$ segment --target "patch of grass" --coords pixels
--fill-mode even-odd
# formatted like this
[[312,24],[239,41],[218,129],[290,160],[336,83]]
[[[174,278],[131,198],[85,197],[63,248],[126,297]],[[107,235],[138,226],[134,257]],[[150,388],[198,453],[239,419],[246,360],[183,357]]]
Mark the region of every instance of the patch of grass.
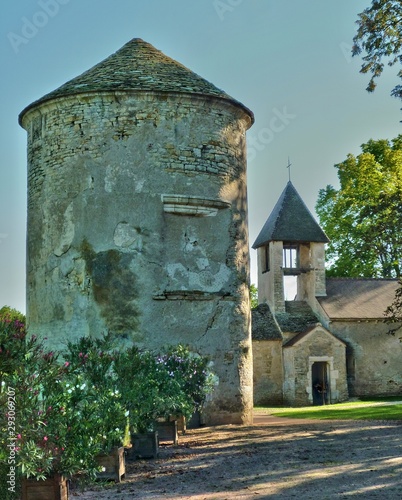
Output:
[[402,396],[380,396],[374,397],[366,396],[362,396],[359,398],[361,402],[385,402],[402,401]]
[[353,401],[342,403],[323,406],[314,406],[295,408],[271,407],[259,407],[255,408],[256,413],[261,412],[266,412],[277,417],[300,418],[323,420],[333,419],[350,420],[398,420],[402,421],[402,404],[395,403],[394,401],[401,401],[402,398],[389,398],[385,399],[371,398],[364,401]]

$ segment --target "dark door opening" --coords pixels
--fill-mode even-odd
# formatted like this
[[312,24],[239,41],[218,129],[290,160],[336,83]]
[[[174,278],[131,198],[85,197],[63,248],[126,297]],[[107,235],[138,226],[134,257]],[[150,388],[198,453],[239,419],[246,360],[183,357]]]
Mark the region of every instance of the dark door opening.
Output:
[[328,366],[328,362],[314,362],[312,366],[312,373],[313,405],[325,405],[329,403],[329,387]]

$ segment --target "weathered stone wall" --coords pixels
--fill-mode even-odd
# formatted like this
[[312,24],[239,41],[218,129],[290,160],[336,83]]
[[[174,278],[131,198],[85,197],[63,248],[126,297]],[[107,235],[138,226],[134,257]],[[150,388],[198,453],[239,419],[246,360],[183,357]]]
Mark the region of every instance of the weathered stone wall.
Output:
[[315,361],[328,363],[329,373],[330,393],[331,403],[347,400],[348,396],[348,392],[346,380],[346,346],[319,326],[294,345],[284,348],[284,375],[285,379],[284,388],[284,398],[285,404],[292,406],[300,406],[313,404],[312,383],[312,366]]
[[278,340],[253,340],[254,394],[254,405],[279,405],[283,403],[283,372],[282,349],[282,341]]
[[402,373],[401,369],[402,349],[402,343],[400,335],[387,335],[390,326],[380,321],[363,321],[359,322],[333,321],[330,325],[331,330],[347,344],[347,360],[349,392],[351,396],[402,395]]
[[207,423],[250,422],[252,417],[252,359],[250,334],[248,233],[247,220],[245,133],[252,121],[243,109],[225,100],[197,95],[145,92],[91,93],[46,101],[24,113],[22,124],[28,132],[28,221],[27,314],[30,333],[45,337],[55,349],[68,339],[111,331],[124,342],[133,342],[151,348],[181,342],[212,358],[219,382],[206,414]]
[[263,247],[258,248],[258,257],[259,261],[258,272],[258,298],[259,304],[268,303],[271,310],[274,314],[285,311],[284,285],[283,278],[283,272],[282,268],[283,264],[283,242],[279,241],[274,241],[269,243],[268,249],[269,253],[269,270],[265,272],[262,264],[262,260],[264,257],[265,248]]
[[326,285],[325,262],[325,245],[322,243],[317,243],[311,242],[312,267],[314,268],[314,276],[315,296],[326,296]]
[[322,243],[311,242],[307,244],[299,244],[300,254],[300,266],[303,271],[298,277],[297,284],[297,296],[298,300],[306,300],[310,306],[314,308],[315,306],[317,296],[326,296],[325,271],[325,245]]

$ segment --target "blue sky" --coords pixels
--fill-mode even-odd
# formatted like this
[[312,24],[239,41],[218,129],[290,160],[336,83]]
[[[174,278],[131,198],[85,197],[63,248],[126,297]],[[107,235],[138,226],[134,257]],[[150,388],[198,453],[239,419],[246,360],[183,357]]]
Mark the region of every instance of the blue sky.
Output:
[[[313,212],[319,189],[329,184],[337,185],[335,164],[343,161],[348,153],[358,154],[362,143],[370,139],[393,138],[401,132],[401,104],[389,95],[397,80],[396,69],[387,70],[374,94],[365,92],[369,77],[359,74],[360,59],[349,57],[357,14],[370,4],[370,0],[209,0],[10,0],[3,0],[0,24],[1,89],[0,138],[0,307],[6,304],[25,312],[26,160],[26,132],[17,125],[18,114],[25,106],[101,61],[134,37],[141,37],[169,56],[177,60],[248,106],[255,114],[255,123],[248,133],[249,147],[248,183],[250,240],[252,244],[288,180],[287,160],[290,156],[292,182]],[[252,249],[252,281],[256,282],[256,256]]]

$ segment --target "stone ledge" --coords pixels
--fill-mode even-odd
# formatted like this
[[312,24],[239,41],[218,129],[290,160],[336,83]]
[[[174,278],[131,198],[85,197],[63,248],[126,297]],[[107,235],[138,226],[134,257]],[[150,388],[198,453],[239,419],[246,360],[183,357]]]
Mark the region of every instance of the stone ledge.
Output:
[[217,298],[228,300],[234,300],[234,298],[228,295],[221,292],[206,292],[198,290],[176,290],[171,291],[165,291],[158,294],[155,294],[152,296],[153,300],[181,300],[200,301],[204,301],[213,300]]
[[231,204],[220,200],[197,197],[193,197],[182,195],[162,195],[162,201],[164,205],[164,212],[179,215],[204,216],[216,216],[218,210],[230,208]]

